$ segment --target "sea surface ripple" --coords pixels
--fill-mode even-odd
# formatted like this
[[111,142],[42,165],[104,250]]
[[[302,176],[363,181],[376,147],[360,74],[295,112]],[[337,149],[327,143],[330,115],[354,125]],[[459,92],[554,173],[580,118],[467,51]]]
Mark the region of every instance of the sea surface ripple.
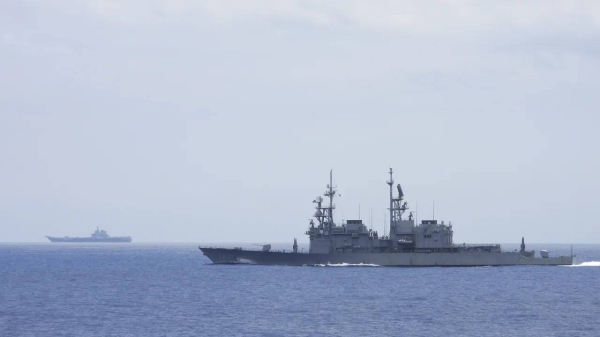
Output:
[[[552,267],[530,266],[467,268],[397,268],[291,267],[240,265],[212,265],[193,244],[0,244],[0,336],[376,336],[600,336],[598,317],[600,310],[600,245],[574,245],[578,257],[578,267]],[[567,245],[555,245],[547,249],[567,251]]]

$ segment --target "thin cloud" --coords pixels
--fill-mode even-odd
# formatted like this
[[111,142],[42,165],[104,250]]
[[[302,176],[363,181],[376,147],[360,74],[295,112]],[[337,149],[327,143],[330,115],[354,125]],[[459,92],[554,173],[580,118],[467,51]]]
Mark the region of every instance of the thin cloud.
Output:
[[104,0],[87,2],[90,10],[101,16],[131,22],[185,21],[218,24],[266,20],[289,20],[300,21],[315,25],[358,26],[365,29],[376,30],[415,35],[454,34],[477,34],[489,32],[510,32],[515,30],[542,34],[568,32],[579,34],[587,29],[597,31],[600,27],[600,3],[589,1],[515,1],[493,2],[469,1],[369,1],[349,0],[343,1],[251,0],[205,1],[180,0],[176,1],[133,1],[127,2]]

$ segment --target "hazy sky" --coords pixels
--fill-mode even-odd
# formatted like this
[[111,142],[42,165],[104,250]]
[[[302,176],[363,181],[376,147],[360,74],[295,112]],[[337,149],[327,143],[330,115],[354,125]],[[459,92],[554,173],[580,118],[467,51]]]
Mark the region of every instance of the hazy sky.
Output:
[[86,236],[99,225],[113,235],[131,235],[137,242],[275,242],[308,241],[303,234],[314,211],[311,201],[324,191],[331,167],[342,197],[337,200],[336,220],[357,218],[359,205],[366,221],[372,208],[374,227],[381,232],[388,201],[387,170],[393,166],[413,211],[418,202],[420,219],[430,218],[434,199],[437,219],[454,222],[455,242],[518,242],[523,235],[528,242],[599,243],[600,239],[597,211],[600,192],[599,124],[600,82],[600,2],[592,1],[213,1],[5,0],[0,2],[0,241],[45,242],[44,235]]

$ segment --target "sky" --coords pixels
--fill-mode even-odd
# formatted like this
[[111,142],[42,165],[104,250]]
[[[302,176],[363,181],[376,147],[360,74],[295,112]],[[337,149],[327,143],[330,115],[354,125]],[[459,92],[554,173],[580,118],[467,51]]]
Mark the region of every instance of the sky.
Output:
[[312,200],[324,192],[331,168],[340,196],[336,200],[335,221],[360,218],[381,233],[388,204],[388,169],[392,167],[412,210],[422,219],[434,218],[453,222],[455,243],[519,243],[522,236],[535,243],[600,243],[596,212],[600,189],[598,145],[600,66],[600,3],[593,1],[321,1],[61,0],[5,0],[0,3],[0,242],[45,242],[44,235],[88,236],[98,225],[112,235],[132,235],[134,242],[276,242],[309,241],[304,234],[314,210]]

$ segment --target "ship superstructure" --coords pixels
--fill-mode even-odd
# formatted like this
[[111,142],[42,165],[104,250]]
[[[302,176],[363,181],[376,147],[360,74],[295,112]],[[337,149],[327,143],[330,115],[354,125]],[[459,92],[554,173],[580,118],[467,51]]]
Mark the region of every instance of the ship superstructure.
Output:
[[389,169],[390,179],[386,182],[390,186],[389,223],[388,235],[379,237],[378,232],[370,229],[360,220],[349,220],[339,225],[335,224],[333,220],[333,211],[336,206],[332,203],[336,193],[334,188],[330,171],[330,182],[324,195],[330,200],[327,205],[323,205],[323,198],[319,196],[313,201],[316,205],[316,211],[314,217],[318,223],[311,220],[307,234],[310,240],[309,253],[321,253],[366,252],[370,253],[395,252],[403,253],[412,252],[450,252],[462,249],[471,249],[475,248],[486,251],[500,251],[500,245],[454,246],[453,241],[453,232],[451,223],[439,223],[435,220],[424,220],[419,224],[415,224],[415,219],[411,211],[406,218],[404,215],[409,208],[406,201],[400,184],[396,184],[397,196],[393,196],[393,170]]
[[387,235],[379,236],[378,232],[368,228],[361,220],[348,220],[339,224],[334,223],[333,213],[335,208],[334,199],[337,193],[336,188],[333,184],[333,178],[331,170],[329,182],[323,195],[327,200],[320,196],[313,200],[316,210],[306,233],[310,243],[308,253],[298,253],[295,238],[292,252],[275,252],[268,250],[256,251],[237,248],[230,249],[220,248],[200,247],[204,254],[215,263],[243,263],[295,265],[338,263],[359,263],[392,266],[468,266],[529,264],[550,265],[569,265],[574,263],[575,259],[574,255],[550,257],[545,250],[540,257],[535,257],[535,251],[526,251],[523,237],[520,251],[504,252],[499,244],[453,244],[453,224],[435,220],[423,220],[417,225],[405,199],[401,184],[396,185],[398,195],[394,196],[394,187],[393,170],[389,169],[389,230]]

